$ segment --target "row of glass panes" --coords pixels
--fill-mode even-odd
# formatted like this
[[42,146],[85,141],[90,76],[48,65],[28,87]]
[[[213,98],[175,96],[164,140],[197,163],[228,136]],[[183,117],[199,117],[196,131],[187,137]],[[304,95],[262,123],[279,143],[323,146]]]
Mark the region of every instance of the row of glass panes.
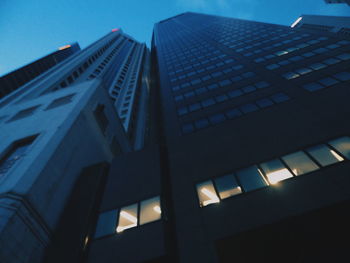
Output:
[[309,83],[305,85],[303,85],[303,88],[311,92],[312,92],[329,87],[339,83],[339,81],[349,81],[350,79],[350,72],[340,72],[333,75],[331,76],[333,77],[327,77],[317,81],[318,82]]
[[95,232],[94,238],[99,238],[105,236],[123,232],[125,230],[156,221],[161,219],[161,209],[160,198],[161,197],[158,196],[130,205],[117,209],[101,213],[99,216]]
[[[185,80],[189,78],[193,80],[193,78],[197,75],[210,71],[211,72],[206,75],[202,77],[197,77],[200,82],[205,81],[212,78],[216,78],[221,76],[225,70],[228,71],[224,74],[228,74],[228,73],[233,71],[234,70],[239,70],[244,66],[240,65],[236,65],[234,66],[231,64],[235,61],[234,60],[229,58],[230,59],[216,61],[214,65],[213,59],[209,60],[213,63],[207,66],[203,65],[208,63],[204,60],[202,64],[201,62],[201,67],[195,71],[191,71],[186,74],[182,75],[177,78],[175,78],[171,79],[171,82],[181,81]],[[184,83],[181,84],[173,86],[172,90],[175,91],[184,88]],[[221,74],[212,71],[220,68],[221,71],[217,71],[221,73]],[[183,71],[191,69],[188,65]],[[196,84],[200,83],[198,82],[199,83],[194,83]],[[209,78],[206,77],[209,76]],[[231,70],[226,70],[229,69]],[[191,82],[186,82],[189,83]],[[179,88],[174,88],[177,87]]]
[[183,134],[191,133],[197,130],[203,129],[208,127],[211,125],[216,125],[230,119],[234,119],[248,113],[256,111],[272,106],[276,103],[276,104],[284,102],[290,99],[286,94],[282,93],[278,93],[273,95],[269,99],[268,97],[260,99],[252,103],[248,103],[241,106],[237,108],[231,108],[222,112],[216,113],[207,117],[202,117],[190,123],[187,123],[182,126],[182,130]]
[[[214,96],[210,98],[210,97],[200,101],[180,107],[177,111],[179,116],[182,116],[201,109],[209,107],[213,105],[227,101],[231,99],[236,99],[236,98],[256,91],[256,90],[265,88],[269,86],[270,85],[265,82],[260,82],[255,85],[252,85],[244,87],[240,89],[236,89],[229,91],[226,93],[219,94]],[[219,88],[218,84],[213,84],[208,87],[208,89],[213,90]],[[198,89],[202,90],[207,90],[205,89],[207,88],[203,87]],[[272,98],[274,98],[273,95]]]
[[223,199],[243,193],[251,191],[271,185],[275,184],[286,179],[312,172],[329,165],[344,161],[345,158],[350,160],[350,137],[346,136],[328,142],[328,144],[322,144],[311,147],[303,151],[296,152],[256,165],[251,166],[247,168],[236,171],[236,172],[202,182],[196,185],[200,208],[214,203],[218,203]]
[[288,72],[284,74],[282,76],[288,80],[297,78],[303,75],[305,75],[314,71],[322,69],[340,62],[345,61],[350,59],[350,55],[349,53],[346,53],[339,55],[334,58],[329,58],[319,63],[315,63],[311,65],[308,67],[297,69],[292,72]]
[[[194,90],[189,91],[183,94],[182,94],[175,96],[175,102],[180,102],[184,100],[185,99],[191,99],[196,96],[199,96],[206,93],[219,88],[221,87],[225,87],[231,84],[232,83],[226,80],[222,80],[224,81],[220,81],[217,85],[216,83],[210,85],[206,87],[200,87]],[[228,96],[229,98],[236,97],[256,91],[257,89],[261,89],[269,87],[270,85],[268,82],[264,81],[260,81],[244,87],[242,87],[242,88],[229,91],[229,92],[218,95],[219,96]]]
[[[280,57],[298,50],[303,49],[310,46],[314,44],[318,44],[319,42],[324,40],[328,40],[328,38],[326,37],[320,37],[319,39],[313,40],[307,41],[309,42],[299,44],[293,47],[288,48],[284,50],[277,51],[276,53],[255,59],[254,61],[258,63],[265,62],[265,61],[276,57]],[[328,45],[326,48],[322,47],[323,48],[315,49],[314,52],[317,53],[323,53],[327,51],[328,49],[332,49],[337,48],[341,46],[348,45],[350,41],[345,40],[341,40],[336,43]]]

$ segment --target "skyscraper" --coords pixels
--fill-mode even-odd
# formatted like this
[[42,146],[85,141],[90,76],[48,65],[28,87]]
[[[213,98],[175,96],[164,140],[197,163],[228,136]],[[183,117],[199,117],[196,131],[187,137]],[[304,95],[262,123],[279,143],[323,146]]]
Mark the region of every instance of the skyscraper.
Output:
[[343,240],[349,233],[349,175],[350,127],[347,120],[350,110],[348,105],[350,73],[349,69],[350,53],[348,38],[333,33],[194,13],[185,13],[156,23],[152,43],[152,66],[154,75],[155,125],[158,131],[154,145],[140,151],[116,157],[113,161],[101,204],[94,237],[90,236],[88,262],[235,262],[305,262],[350,260]]
[[333,32],[339,34],[339,35],[350,36],[350,17],[325,16],[311,15],[302,15],[291,25],[292,27],[301,28],[312,30],[323,31]]
[[53,52],[48,55],[20,68],[5,75],[0,78],[0,98],[1,98],[20,87],[27,83],[39,75],[58,64],[62,61],[80,50],[79,43],[74,43],[74,44],[62,46],[57,51]]
[[[110,163],[114,156],[142,147],[147,133],[145,126],[148,117],[146,113],[149,79],[149,52],[144,44],[139,43],[118,29],[114,29],[104,37],[45,72],[0,100],[0,154],[0,262],[42,262],[44,258],[50,262],[56,251],[51,252],[51,246],[57,244],[62,228],[67,231],[66,217],[78,212],[74,217],[79,223],[79,231],[89,226],[94,211],[93,206],[100,198]],[[70,255],[71,261],[80,256],[81,249],[72,250]],[[90,209],[88,214],[81,211],[84,201]],[[79,201],[78,207],[73,206]]]
[[348,3],[346,4],[350,5],[350,1],[348,0],[325,0],[326,3],[334,4],[335,3]]

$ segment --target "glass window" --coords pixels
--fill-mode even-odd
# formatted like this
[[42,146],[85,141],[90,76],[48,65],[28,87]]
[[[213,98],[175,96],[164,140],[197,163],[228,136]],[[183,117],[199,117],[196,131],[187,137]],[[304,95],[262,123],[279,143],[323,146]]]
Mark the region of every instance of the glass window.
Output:
[[268,83],[265,81],[260,81],[262,82],[255,83],[255,86],[259,89],[260,89],[264,88],[269,87],[269,83]]
[[282,93],[279,93],[272,95],[271,98],[275,103],[281,103],[290,99],[289,96],[285,95],[287,94]]
[[288,72],[288,73],[283,74],[283,77],[289,80],[292,79],[299,77],[300,75],[296,73],[292,72]]
[[132,205],[121,208],[119,215],[118,225],[116,230],[118,234],[119,233],[127,229],[132,228],[137,226],[138,219],[137,218],[137,211],[138,207],[137,203]]
[[141,202],[140,213],[140,225],[142,225],[151,222],[161,219],[161,214],[160,197],[158,196],[153,198],[145,200]]
[[257,166],[253,166],[237,171],[236,175],[241,185],[246,192],[250,191],[264,187],[268,185],[268,183],[264,178],[259,170]]
[[240,107],[240,108],[243,113],[247,113],[255,111],[259,109],[255,104],[249,103],[250,104],[246,104]]
[[97,224],[94,236],[94,238],[99,238],[103,236],[114,234],[116,230],[117,216],[117,210],[113,210],[111,211],[105,212],[100,214],[98,218]]
[[27,117],[31,115],[38,109],[40,105],[36,105],[38,106],[34,106],[20,111],[16,114],[9,120],[6,122],[10,122],[13,121]]
[[183,125],[182,128],[183,133],[190,133],[194,131],[194,127],[192,123],[190,123]]
[[292,173],[286,168],[280,160],[276,159],[268,162],[263,163],[260,165],[264,172],[270,184],[275,184],[283,180],[293,177]]
[[229,97],[232,98],[238,97],[244,94],[243,93],[241,90],[237,89],[238,90],[233,90],[229,92],[228,93]]
[[222,176],[218,178],[215,179],[215,183],[221,199],[223,199],[242,193],[241,187],[238,184],[234,176],[235,175],[230,174],[228,175]]
[[216,96],[215,98],[218,103],[223,102],[227,100],[228,100],[228,96],[225,94],[221,94],[223,95]]
[[250,93],[256,90],[257,89],[253,86],[252,85],[244,87],[241,89],[246,93]]
[[314,171],[320,168],[304,153],[305,152],[299,151],[282,157],[283,160],[288,166],[292,171],[294,175],[299,175]]
[[230,109],[225,112],[226,116],[230,119],[233,119],[238,117],[242,115],[242,113],[237,109]]
[[222,122],[226,120],[226,118],[224,114],[218,113],[220,114],[215,114],[209,117],[210,122],[213,124],[217,124]]
[[195,91],[197,94],[198,95],[202,94],[207,92],[207,89],[204,87],[202,87],[195,90]]
[[297,69],[296,71],[298,74],[303,75],[308,73],[312,71],[311,69],[305,68],[300,68],[302,69]]
[[73,97],[76,94],[72,94],[59,98],[55,99],[54,101],[49,104],[49,105],[45,110],[51,109],[56,107],[60,107],[59,106],[67,104],[71,102]]
[[280,66],[276,64],[272,64],[265,67],[268,68],[266,69],[273,70],[279,68]]
[[309,66],[314,70],[319,70],[326,67],[327,66],[321,63],[316,63]]
[[29,147],[33,142],[35,140],[36,136],[32,136],[34,137],[25,138],[27,139],[17,141],[12,144],[10,148],[0,160],[0,176],[2,176],[6,174],[15,164],[16,163],[24,157]]
[[346,81],[350,80],[350,73],[348,72],[342,72],[338,73],[332,76],[336,78],[337,78],[337,79],[342,81]]
[[203,207],[212,204],[217,203],[221,202],[220,201],[219,197],[218,197],[212,182],[213,181],[209,180],[202,183],[198,184],[197,183],[196,189],[197,187],[197,192],[200,204],[200,207]]
[[195,121],[195,125],[197,129],[200,129],[205,128],[209,126],[209,121],[206,119],[205,118]]
[[304,85],[303,88],[311,92],[319,90],[325,88],[325,87],[317,83],[311,83]]
[[218,88],[220,87],[216,84],[213,84],[209,86],[208,87],[209,90],[213,90]]
[[332,65],[337,63],[341,61],[338,59],[332,58],[330,58],[325,60],[322,62],[328,65]]
[[220,81],[220,83],[219,83],[221,87],[223,87],[231,84],[231,81],[227,79],[225,80]]
[[191,112],[201,109],[201,107],[199,103],[195,103],[190,105],[189,106],[189,111]]
[[314,158],[323,166],[325,166],[333,164],[344,160],[342,157],[333,150],[326,146],[327,145],[321,144],[323,145],[318,145],[307,149],[308,153]]
[[215,104],[216,102],[215,103],[214,99],[210,98],[208,99],[207,99],[201,102],[202,106],[204,107],[208,107]]
[[323,85],[327,87],[337,84],[338,82],[337,80],[329,77],[327,78],[326,78],[319,80],[319,84],[320,83]]
[[350,137],[346,136],[347,137],[343,137],[330,141],[329,144],[342,154],[347,158],[350,159]]
[[345,61],[345,60],[349,60],[350,58],[350,53],[344,53],[342,54],[337,56],[337,58],[338,58]]
[[270,99],[265,98],[257,101],[256,100],[256,104],[260,107],[263,108],[271,106],[274,104]]
[[181,115],[179,116],[184,115],[188,113],[187,107],[182,107],[178,109],[178,115]]

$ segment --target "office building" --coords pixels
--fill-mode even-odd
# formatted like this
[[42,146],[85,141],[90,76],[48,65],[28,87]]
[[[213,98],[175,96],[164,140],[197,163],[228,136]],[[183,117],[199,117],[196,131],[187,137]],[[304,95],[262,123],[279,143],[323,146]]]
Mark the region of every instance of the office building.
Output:
[[339,3],[345,3],[349,5],[350,5],[350,1],[348,0],[325,0],[325,2],[330,4]]
[[301,15],[290,27],[297,28],[301,28],[311,30],[321,31],[332,32],[345,36],[350,36],[350,17],[325,16],[311,15]]
[[[110,163],[115,156],[142,147],[148,132],[146,128],[149,84],[149,52],[144,44],[139,43],[118,29],[112,31],[91,45],[71,56],[4,97],[0,101],[0,159],[0,262],[14,263],[25,262],[52,262],[56,254],[55,245],[68,248],[59,243],[60,235],[69,229],[69,223],[78,219],[80,233],[91,225],[91,216],[95,217],[96,212],[94,208],[101,196]],[[81,250],[77,248],[70,251],[71,260],[80,256]],[[75,237],[70,237],[71,242],[76,241]],[[87,214],[84,208],[90,208]],[[69,239],[64,242],[69,245]]]
[[349,175],[350,129],[349,123],[350,39],[332,32],[312,30],[251,21],[192,13],[184,13],[157,23],[154,28],[152,43],[152,67],[154,86],[150,93],[156,104],[150,111],[155,113],[153,121],[156,133],[154,144],[148,145],[143,150],[118,156],[113,160],[100,208],[95,231],[86,232],[89,240],[87,262],[326,262],[346,262],[350,260],[345,240],[350,232],[349,222],[350,179]]
[[69,57],[80,50],[80,47],[78,43],[73,43],[73,44],[60,47],[57,51],[53,52],[48,55],[20,68],[9,73],[5,75],[0,78],[0,98],[1,98],[8,94],[27,83],[39,75],[58,64],[65,59]]

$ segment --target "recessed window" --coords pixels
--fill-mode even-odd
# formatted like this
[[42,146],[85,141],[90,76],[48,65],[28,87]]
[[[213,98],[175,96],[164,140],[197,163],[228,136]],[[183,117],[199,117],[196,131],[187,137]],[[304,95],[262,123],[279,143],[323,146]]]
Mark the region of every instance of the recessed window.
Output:
[[264,187],[268,185],[268,183],[264,178],[259,170],[257,166],[253,166],[237,171],[236,175],[241,185],[246,192],[258,189]]
[[342,72],[338,73],[332,76],[339,80],[343,81],[347,81],[350,80],[350,73],[348,72]]
[[19,140],[13,143],[7,151],[0,160],[0,176],[2,176],[6,174],[15,164],[16,163],[24,157],[27,151],[30,146],[34,141],[37,136],[37,135],[23,139]]
[[216,193],[214,186],[211,180],[209,180],[202,183],[198,184],[197,185],[197,192],[201,208],[202,207],[212,204],[221,202],[220,201],[220,200]]
[[328,143],[333,147],[339,152],[345,156],[346,158],[350,159],[350,139],[347,135],[346,137],[342,137],[331,141]]
[[10,122],[13,121],[27,117],[31,115],[38,109],[40,105],[36,105],[36,106],[31,107],[20,111],[9,120],[6,122]]
[[235,178],[234,175],[230,174],[228,175],[222,176],[215,179],[215,183],[221,199],[223,199],[242,193],[241,187],[238,184],[238,183]]
[[93,112],[99,126],[103,134],[104,134],[109,123],[108,119],[105,113],[105,106],[103,104],[99,104]]
[[51,109],[54,108],[70,103],[75,94],[71,94],[60,98],[55,99],[54,101],[49,104],[49,105],[45,110]]
[[161,214],[160,197],[159,196],[146,200],[142,201],[140,205],[140,225],[141,225],[155,221],[161,219]]
[[114,234],[116,230],[117,214],[118,216],[117,210],[114,210],[106,212],[100,214],[98,219],[96,228],[94,236],[94,238],[99,238],[108,235]]
[[317,83],[310,83],[305,85],[304,84],[303,88],[311,92],[318,91],[316,90],[324,89],[325,87]]
[[331,149],[327,146],[323,144],[309,148],[308,150],[307,150],[312,157],[316,159],[317,162],[324,166],[330,165],[335,163],[340,162],[344,160],[344,158],[342,157],[337,153],[333,150]]
[[327,87],[337,84],[338,82],[337,80],[329,77],[327,78],[326,78],[319,80],[319,84],[320,83],[323,85]]
[[305,152],[300,151],[282,157],[283,160],[288,166],[292,171],[294,175],[299,175],[314,171],[320,168],[304,153]]
[[263,163],[260,165],[266,176],[267,177],[270,184],[275,184],[283,180],[293,177],[292,173],[286,168],[280,160],[276,159],[268,162]]
[[119,216],[118,225],[116,230],[118,234],[119,233],[127,229],[132,228],[137,226],[138,221],[137,217],[137,213],[138,205],[136,204],[132,204],[134,205],[127,206],[120,209]]

